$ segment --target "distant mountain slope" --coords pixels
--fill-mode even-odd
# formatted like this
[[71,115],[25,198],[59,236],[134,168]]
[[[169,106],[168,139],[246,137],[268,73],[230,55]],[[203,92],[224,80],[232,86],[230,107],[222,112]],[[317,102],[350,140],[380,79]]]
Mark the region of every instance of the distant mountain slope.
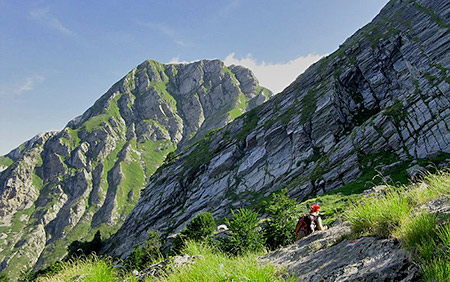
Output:
[[351,37],[335,52],[312,66],[281,93],[266,103],[254,109],[217,132],[209,135],[190,149],[180,154],[176,160],[158,169],[136,205],[121,228],[108,242],[105,251],[111,254],[125,256],[130,253],[135,245],[144,241],[150,230],[158,230],[164,234],[178,231],[197,213],[210,209],[218,219],[229,214],[230,209],[251,205],[281,188],[287,188],[290,195],[299,199],[371,178],[378,171],[399,178],[406,178],[405,168],[419,159],[444,159],[450,157],[450,31],[450,2],[446,0],[420,1],[392,0],[374,20]]
[[221,127],[253,107],[261,104],[274,94],[260,85],[250,70],[239,66],[226,66],[220,60],[204,60],[188,64],[162,64],[152,60],[148,60],[139,65],[113,86],[89,109],[81,116],[74,119],[60,132],[45,133],[34,138],[0,159],[0,271],[6,268],[10,276],[17,278],[19,272],[34,266],[38,268],[65,255],[67,245],[73,241],[91,237],[99,229],[105,237],[118,229],[139,198],[140,192],[153,172],[162,164],[168,154],[202,138],[210,130]]

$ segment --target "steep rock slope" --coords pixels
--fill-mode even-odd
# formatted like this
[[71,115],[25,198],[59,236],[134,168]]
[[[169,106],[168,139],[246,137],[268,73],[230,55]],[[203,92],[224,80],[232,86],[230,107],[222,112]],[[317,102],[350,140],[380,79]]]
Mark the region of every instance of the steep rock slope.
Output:
[[38,268],[65,255],[67,246],[74,240],[89,239],[97,229],[105,236],[116,230],[137,202],[140,192],[153,172],[162,164],[168,154],[202,137],[209,131],[223,126],[249,109],[262,103],[272,95],[270,91],[260,86],[251,71],[239,66],[226,67],[220,60],[205,60],[188,64],[162,64],[149,59],[138,66],[113,86],[89,109],[81,116],[74,119],[61,131],[39,135],[0,159],[0,270],[7,268],[11,277],[16,278],[20,272],[34,265]]
[[115,255],[126,256],[136,244],[145,241],[148,231],[156,229],[165,234],[178,231],[198,212],[209,210],[218,218],[228,214],[230,209],[249,205],[277,190],[286,187],[291,195],[301,200],[311,195],[334,189],[361,179],[378,165],[385,174],[403,172],[409,163],[418,159],[442,157],[450,152],[450,31],[450,2],[444,0],[428,1],[424,0],[410,1],[392,0],[374,20],[351,37],[334,53],[312,66],[281,93],[266,103],[254,109],[221,130],[210,135],[188,150],[179,154],[178,159],[158,169],[120,230],[108,242],[105,251]]

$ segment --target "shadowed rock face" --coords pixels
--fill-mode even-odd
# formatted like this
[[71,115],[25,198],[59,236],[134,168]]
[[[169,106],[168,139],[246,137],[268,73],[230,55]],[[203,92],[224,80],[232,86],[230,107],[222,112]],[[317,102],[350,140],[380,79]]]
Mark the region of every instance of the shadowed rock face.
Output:
[[135,245],[144,241],[149,231],[155,229],[166,234],[179,231],[196,213],[210,209],[216,217],[226,216],[231,208],[246,206],[279,189],[287,187],[290,195],[299,199],[341,187],[363,176],[363,172],[374,168],[379,163],[386,163],[386,174],[393,168],[420,158],[434,158],[438,154],[450,154],[450,80],[450,35],[449,31],[450,3],[444,0],[430,1],[397,1],[390,2],[373,21],[344,42],[336,52],[313,65],[282,92],[268,102],[254,109],[221,130],[210,135],[193,147],[180,154],[178,160],[164,166],[156,172],[122,227],[109,241],[106,251],[112,254],[126,256]]
[[0,270],[6,268],[11,277],[17,278],[19,272],[33,266],[38,268],[65,255],[68,244],[75,240],[90,239],[97,230],[101,230],[103,235],[109,235],[116,231],[138,200],[141,190],[155,170],[161,165],[169,153],[202,138],[210,130],[220,128],[246,111],[262,103],[274,94],[260,86],[251,71],[239,66],[226,67],[220,60],[205,60],[188,64],[162,64],[152,60],[148,60],[139,65],[113,86],[89,109],[81,116],[74,119],[61,131],[41,134],[0,159]]

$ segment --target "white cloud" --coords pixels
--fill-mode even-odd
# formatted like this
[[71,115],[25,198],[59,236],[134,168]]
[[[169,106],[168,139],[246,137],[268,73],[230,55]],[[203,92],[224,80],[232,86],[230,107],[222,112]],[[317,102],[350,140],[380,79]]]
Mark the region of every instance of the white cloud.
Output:
[[[231,53],[223,60],[226,65],[241,65],[252,70],[258,79],[261,85],[267,87],[275,93],[279,93],[291,83],[311,65],[328,54],[321,55],[311,54],[293,59],[287,62],[275,63],[258,62],[250,53],[247,57],[240,59],[235,58],[235,53]],[[190,61],[186,61],[182,60],[178,57],[173,57],[169,63],[177,64],[184,63],[192,63],[198,60]]]
[[265,61],[259,62],[249,54],[247,57],[240,59],[235,58],[235,53],[231,53],[226,57],[224,61],[226,65],[241,65],[248,68],[253,71],[262,86],[267,87],[275,93],[279,93],[292,82],[311,65],[320,59],[326,55],[310,54],[304,57],[299,57],[284,63],[274,63],[274,64],[263,62]]
[[61,23],[61,21],[51,14],[49,8],[39,8],[41,9],[36,9],[31,11],[30,14],[31,18],[42,23],[55,30],[67,36],[73,36],[74,32]]
[[168,26],[167,26],[163,24],[156,24],[148,22],[139,21],[135,21],[135,23],[141,26],[155,30],[159,32],[171,40],[176,44],[184,47],[188,45],[176,31]]
[[21,94],[24,92],[33,90],[35,86],[43,81],[44,81],[45,77],[41,75],[35,75],[26,78],[24,83],[21,84],[14,92],[20,95]]
[[179,57],[174,57],[170,60],[169,64],[182,64],[191,63],[197,61],[197,60],[189,62],[187,61],[180,61]]

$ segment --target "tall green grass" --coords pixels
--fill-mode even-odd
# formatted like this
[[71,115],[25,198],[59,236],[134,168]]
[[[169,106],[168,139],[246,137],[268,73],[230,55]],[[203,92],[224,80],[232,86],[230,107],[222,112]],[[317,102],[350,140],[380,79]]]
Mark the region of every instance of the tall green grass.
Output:
[[[442,171],[435,174],[424,175],[423,182],[401,187],[389,187],[384,195],[370,197],[363,199],[351,210],[346,214],[346,219],[350,222],[353,234],[375,236],[383,238],[394,237],[400,240],[405,248],[411,252],[423,275],[424,281],[450,281],[450,223],[445,223],[449,218],[438,218],[435,214],[427,213],[421,206],[434,200],[441,199],[449,199],[450,193],[450,171]],[[444,223],[438,224],[439,221]]]
[[346,218],[351,224],[353,233],[361,235],[371,235],[383,238],[389,237],[396,228],[398,228],[401,222],[406,219],[411,212],[413,207],[406,197],[403,194],[403,190],[398,191],[391,187],[390,186],[384,197],[369,197],[364,199],[346,214]]
[[443,171],[436,174],[430,174],[426,175],[421,183],[412,184],[408,186],[399,186],[401,187],[388,186],[384,195],[368,197],[363,199],[352,209],[347,212],[345,217],[351,224],[353,233],[361,235],[371,235],[384,238],[391,236],[403,223],[407,223],[410,216],[414,208],[431,201],[446,196],[450,196],[450,173],[447,171]]
[[208,245],[191,241],[186,244],[183,252],[192,256],[199,256],[196,262],[191,265],[175,269],[163,279],[154,280],[150,279],[146,281],[162,281],[173,282],[178,281],[180,282],[223,281],[296,281],[292,278],[283,278],[283,272],[270,265],[260,265],[256,258],[263,253],[249,253],[238,256],[230,256],[213,248]]
[[[238,256],[230,256],[204,243],[200,243],[187,241],[182,253],[197,257],[195,263],[179,267],[173,267],[162,277],[155,278],[149,277],[144,281],[162,281],[170,282],[177,281],[190,282],[213,281],[253,281],[257,282],[261,281],[296,281],[291,277],[287,277],[284,271],[267,264],[260,264],[256,258],[264,252],[257,252],[249,253]],[[61,263],[60,270],[56,273],[37,278],[38,282],[64,282],[68,281],[91,282],[100,282],[137,281],[132,273],[122,273],[117,269],[113,268],[112,262],[107,259],[101,259],[95,256],[89,256],[89,257]]]
[[99,258],[95,256],[88,256],[90,257],[71,261],[63,262],[60,264],[61,270],[55,274],[52,274],[47,276],[39,277],[36,281],[43,282],[61,282],[72,281],[95,282],[102,282],[123,281],[118,279],[118,271],[112,267],[112,263],[108,260]]

